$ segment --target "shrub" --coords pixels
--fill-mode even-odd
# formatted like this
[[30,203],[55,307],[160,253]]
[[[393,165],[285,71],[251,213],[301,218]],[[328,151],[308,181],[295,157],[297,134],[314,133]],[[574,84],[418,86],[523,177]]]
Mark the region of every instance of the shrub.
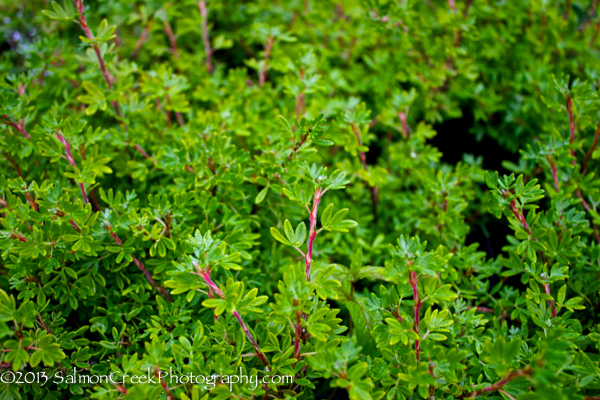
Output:
[[[0,166],[0,329],[2,352],[0,387],[1,399],[254,399],[258,398],[443,399],[482,398],[600,400],[600,326],[596,315],[600,302],[600,264],[598,150],[598,2],[408,1],[191,1],[63,1],[1,2],[6,46],[0,61],[0,144],[4,161]],[[472,134],[498,142],[498,146],[465,154],[460,132],[446,132],[454,146],[435,148],[436,126],[467,114],[473,116]],[[234,375],[293,377],[293,382],[261,381],[254,385],[222,380]],[[521,155],[489,169],[482,163],[495,159],[500,146]],[[195,384],[172,378],[220,375],[220,380]],[[444,163],[442,152],[463,155],[457,164]],[[98,376],[111,376],[115,381],[93,382]]]

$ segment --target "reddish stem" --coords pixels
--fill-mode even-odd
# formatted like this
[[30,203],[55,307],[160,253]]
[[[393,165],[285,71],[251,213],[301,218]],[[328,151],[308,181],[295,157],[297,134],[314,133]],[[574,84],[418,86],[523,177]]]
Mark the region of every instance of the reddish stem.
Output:
[[146,158],[152,161],[153,161],[154,164],[156,164],[156,160],[155,160],[140,146],[136,143],[135,145],[134,143],[134,148]]
[[130,56],[129,59],[131,60],[135,58],[139,52],[145,41],[149,32],[151,21],[145,26],[145,27],[137,42],[134,50]]
[[28,140],[32,139],[31,138],[29,134],[26,131],[23,126],[23,124],[20,125],[13,122],[9,120],[9,118],[7,114],[4,114],[3,117],[8,120],[4,122],[6,124],[16,129]]
[[273,46],[274,42],[274,37],[270,36],[265,46],[265,60],[263,68],[259,76],[259,86],[263,86],[266,81],[266,76],[268,68],[268,62],[271,50]]
[[143,273],[152,286],[158,289],[159,291],[168,302],[172,302],[172,300],[163,287],[155,282],[152,277],[150,273],[146,270],[142,262],[136,258],[134,257],[133,256],[133,260],[136,265]]
[[[577,196],[582,200],[582,204],[584,208],[587,212],[590,212],[590,208],[587,202],[583,198],[579,189],[577,189],[576,192]],[[594,232],[597,241],[600,245],[600,235],[598,231],[598,227],[596,225],[592,220],[591,222]]]
[[522,212],[521,211],[517,209],[516,205],[515,200],[511,200],[511,211],[516,218],[522,223],[523,227],[528,234],[531,234],[531,231]]
[[38,314],[38,317],[43,328],[46,332],[50,334],[51,332],[49,328],[48,329],[44,322],[40,314]]
[[[67,139],[63,137],[61,133],[57,129],[57,137],[62,144],[65,148],[66,157],[71,166],[75,169],[77,169],[76,164],[73,158],[71,150],[70,143]],[[86,206],[89,202],[85,189],[83,182],[78,182],[79,187],[82,194],[83,200]]]
[[[269,362],[263,353],[258,344],[247,327],[237,310],[233,310],[232,313],[241,327],[243,331],[255,350],[256,354],[266,367],[269,368]],[[196,270],[199,272],[197,274],[202,277],[202,278],[209,289],[209,292],[212,291],[218,296],[223,299],[226,298],[224,294],[218,286],[212,281],[209,268],[202,269],[195,263]]]
[[[548,302],[552,312],[552,317],[555,318],[556,316],[556,310],[555,305],[553,300],[548,300]],[[551,296],[550,289],[550,285],[547,283],[546,283],[543,285],[546,293],[547,294]]]
[[[414,303],[413,309],[414,325],[414,331],[419,335],[420,328],[419,325],[419,314],[421,305],[421,301],[418,290],[418,279],[415,271],[409,271],[409,281],[413,291]],[[420,353],[421,349],[419,340],[417,339],[415,343],[416,356],[417,362],[420,362]]]
[[[168,302],[172,302],[172,300],[163,287],[155,282],[150,273],[146,269],[141,261],[134,257],[133,256],[133,261],[136,265],[143,273],[152,286],[156,288],[165,298]],[[105,227],[118,245],[122,247],[122,242],[114,230],[113,232],[112,226],[107,225]]]
[[[85,17],[83,14],[83,0],[74,0],[76,7],[80,17],[78,22],[84,31],[89,40],[95,40],[90,30]],[[100,51],[98,44],[94,42],[93,47],[95,52],[104,78],[107,84],[109,89],[112,89],[112,78],[108,72]],[[115,100],[111,102],[118,118],[121,119],[123,118],[120,112],[118,102]],[[142,153],[145,157],[151,159],[136,143],[136,149]],[[127,130],[127,127],[123,121],[121,123],[124,129]]]
[[492,392],[500,390],[501,388],[509,382],[519,377],[526,376],[531,376],[532,372],[533,372],[531,366],[529,366],[517,371],[511,372],[503,379],[492,385],[478,391],[472,392],[470,397],[473,398],[477,397],[480,394]]
[[30,194],[31,193],[25,193],[25,196],[28,201],[33,209],[34,209],[34,211],[38,212],[38,208],[37,204],[35,200]]
[[5,151],[3,151],[3,154],[17,172],[20,177],[24,179],[22,172],[19,166],[15,160]]
[[162,378],[161,371],[159,366],[157,363],[156,368],[159,380],[169,400],[174,400],[174,398],[168,387],[166,383]]
[[404,112],[398,112],[398,115],[401,121],[402,125],[402,134],[405,139],[407,139],[409,138],[409,134],[406,115]]
[[166,32],[170,42],[173,55],[176,59],[179,58],[178,49],[177,51],[176,37],[174,34],[168,21],[165,20],[164,23],[165,32]]
[[264,355],[261,350],[258,344],[248,329],[240,315],[237,310],[233,310],[233,314],[244,332],[246,336],[252,345],[256,352],[256,354],[266,367],[269,367],[269,362]]
[[[572,107],[572,99],[570,95],[568,95],[566,99],[566,102],[567,112],[569,116],[570,132],[570,143],[573,144],[575,140],[575,126]],[[575,158],[574,149],[571,148],[570,153],[571,151],[571,153],[572,158],[573,156],[572,165],[575,165]]]
[[202,37],[206,58],[205,62],[207,69],[208,73],[212,75],[213,71],[212,58],[212,51],[209,38],[209,33],[207,21],[207,11],[205,1],[200,1],[198,4],[200,11],[202,19]]
[[[212,289],[209,286],[208,297],[211,299],[215,298],[214,297]],[[213,312],[215,321],[217,321],[220,319],[213,308]]]
[[318,207],[322,196],[326,191],[321,188],[317,188],[313,200],[313,206],[309,214],[310,224],[308,247],[305,257],[306,273],[305,278],[307,282],[310,281],[310,272],[311,268],[314,243],[317,233],[316,228]]

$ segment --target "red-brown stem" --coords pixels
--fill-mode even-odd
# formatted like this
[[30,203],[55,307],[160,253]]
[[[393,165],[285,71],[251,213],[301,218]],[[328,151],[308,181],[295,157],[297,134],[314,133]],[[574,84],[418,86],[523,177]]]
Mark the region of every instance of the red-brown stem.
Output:
[[[409,281],[413,291],[414,303],[413,309],[414,325],[414,330],[417,335],[419,335],[419,329],[420,331],[419,322],[419,314],[421,305],[421,301],[418,290],[418,279],[415,271],[409,271]],[[416,356],[417,362],[420,362],[420,352],[421,350],[420,345],[420,341],[417,339],[415,343]]]
[[74,229],[79,233],[81,233],[81,229],[80,228],[70,217],[68,221]]
[[30,136],[26,131],[23,126],[23,124],[20,125],[9,120],[8,114],[4,114],[3,117],[8,120],[3,122],[4,123],[18,130],[27,140],[31,140]]
[[557,173],[557,168],[556,164],[552,161],[552,159],[550,155],[548,155],[547,158],[551,166],[551,169],[553,177],[555,189],[558,194],[559,191],[559,185]]
[[179,112],[175,112],[176,117],[179,125],[182,126],[184,125],[184,121],[181,113]]
[[312,257],[314,245],[314,241],[316,237],[317,233],[316,228],[318,207],[322,196],[326,191],[321,188],[317,188],[313,200],[313,206],[309,214],[310,224],[309,236],[307,252],[306,251],[305,260],[306,271],[305,278],[308,283],[310,280],[310,273],[312,262]]
[[[150,273],[146,270],[142,262],[133,256],[133,261],[136,265],[143,273],[152,286],[156,288],[163,296],[167,301],[172,302],[172,300],[163,287],[155,282],[152,277]],[[112,226],[106,225],[105,227],[109,233],[113,238],[118,245],[121,246],[122,242],[116,233],[112,230]]]
[[169,400],[174,400],[174,398],[168,387],[166,383],[162,378],[161,371],[159,366],[157,363],[156,368],[157,374],[160,382]]
[[600,0],[594,0],[591,7],[589,11],[589,15],[592,16],[594,14],[599,1]]
[[[57,129],[57,137],[64,147],[67,160],[73,168],[77,169],[76,164],[73,158],[71,151],[70,143],[67,139],[63,137],[61,133]],[[86,206],[89,202],[85,189],[83,182],[78,182],[79,187],[82,194],[83,200]]]
[[295,108],[296,116],[296,121],[299,122],[300,120],[300,115],[304,115],[305,101],[305,93],[301,92],[298,97],[296,104],[296,110]]
[[[549,300],[548,302],[552,312],[552,317],[555,318],[556,316],[556,310],[555,305],[553,300]],[[543,284],[546,294],[551,296],[550,289],[550,285],[547,283]]]
[[263,86],[266,81],[266,77],[268,68],[268,64],[270,53],[274,43],[274,37],[270,36],[267,42],[264,47],[265,47],[265,62],[262,71],[260,71],[259,80],[259,86]]
[[17,172],[20,177],[24,179],[22,172],[19,166],[11,156],[5,151],[3,151],[3,154],[5,157]]
[[152,277],[150,273],[146,270],[142,262],[136,258],[134,256],[133,260],[136,265],[143,273],[152,286],[156,288],[168,302],[172,302],[172,300],[163,287],[155,282]]
[[139,52],[145,41],[148,35],[151,23],[151,21],[149,21],[147,25],[145,27],[137,42],[134,50],[130,56],[129,59],[131,60],[135,58]]
[[35,200],[30,194],[31,193],[25,193],[25,196],[28,201],[34,210],[34,211],[38,212],[38,208],[37,204]]
[[49,328],[48,329],[44,322],[40,314],[38,314],[38,317],[43,328],[46,332],[50,334],[51,332]]
[[[590,212],[590,208],[587,202],[583,198],[579,189],[577,189],[576,192],[577,196],[582,200],[582,204],[584,208],[587,212]],[[598,228],[594,222],[592,221],[591,223],[593,228],[596,239],[599,244],[600,244],[600,235],[598,231]]]
[[[570,132],[570,143],[573,144],[575,140],[575,126],[572,107],[572,99],[570,95],[568,95],[566,99],[566,102],[567,112],[569,116]],[[572,158],[573,156],[572,165],[575,165],[575,158],[574,149],[571,148],[570,153],[571,151],[571,153]]]
[[[209,287],[208,293],[208,297],[211,299],[215,298],[214,297],[212,289]],[[216,314],[214,308],[213,311],[215,321],[218,321],[219,319],[218,315]]]
[[[288,158],[288,161],[291,161],[294,156],[299,150],[301,146],[305,143],[308,137],[308,134],[306,134],[302,136],[299,142],[295,143],[294,147],[293,147],[291,152]],[[282,167],[283,165],[285,163],[282,163]]]
[[143,148],[137,144],[134,144],[134,148],[146,158],[152,161],[153,161],[154,164],[156,164],[156,160],[153,159],[149,154],[145,152]]
[[453,0],[448,0],[449,8],[450,6],[451,10],[455,12],[456,10],[455,1]]
[[[293,358],[299,359],[301,347],[302,335],[301,321],[302,317],[302,313],[299,311],[297,311],[296,314],[295,336],[294,341],[295,341],[294,348],[294,354]],[[294,300],[295,304],[298,301]]]
[[[89,40],[94,41],[95,39],[88,26],[87,21],[83,13],[83,0],[74,0],[79,14],[79,24],[85,33]],[[97,43],[93,43],[92,46],[96,54],[102,73],[107,84],[110,90],[112,87],[112,79],[108,72],[100,51],[99,47]],[[117,112],[118,116],[119,114],[118,110]]]
[[475,398],[480,394],[492,392],[497,391],[503,387],[507,383],[517,378],[525,376],[531,376],[532,372],[531,366],[529,366],[517,371],[511,372],[503,379],[492,385],[477,391],[471,393],[471,398]]
[[169,39],[171,47],[171,50],[175,59],[179,58],[178,49],[177,51],[176,37],[174,34],[168,21],[164,20],[164,25],[165,31]]
[[118,392],[123,394],[127,394],[127,391],[125,387],[119,384],[113,383],[115,384],[113,384]]
[[[176,117],[179,125],[183,127],[184,123],[182,116],[180,112],[175,112]],[[167,114],[168,126],[171,127],[171,117],[170,110],[167,109],[166,112]],[[169,106],[169,108],[171,103],[170,101],[170,97],[167,93],[166,98],[167,102],[167,106]]]
[[[515,200],[511,200],[511,210],[513,214],[522,224],[524,229],[528,235],[531,235],[531,230],[527,223],[525,218],[522,212],[516,208]],[[548,303],[553,313],[553,318],[556,314],[556,312],[553,300],[548,300]],[[543,284],[546,288],[546,293],[550,295],[550,289],[549,284]],[[538,241],[535,237],[533,240]]]
[[531,231],[522,212],[517,209],[516,205],[515,200],[511,200],[511,211],[516,218],[522,223],[523,227],[528,234],[531,234]]
[[597,145],[598,141],[600,137],[600,124],[598,124],[592,144],[586,155],[582,165],[582,170],[583,175],[585,175],[587,171],[587,165],[591,156]]
[[466,308],[469,309],[473,309],[474,307],[477,311],[485,313],[494,313],[494,310],[490,308],[486,307],[476,307],[470,306]]
[[398,115],[401,121],[402,125],[402,134],[405,139],[408,139],[409,135],[407,121],[406,114],[403,112],[398,112]]
[[205,53],[206,59],[205,63],[207,68],[208,73],[212,75],[213,71],[212,58],[212,51],[209,38],[209,34],[207,12],[205,1],[200,1],[198,4],[202,19],[202,38],[204,46]]
[[261,350],[258,344],[245,324],[243,320],[237,310],[233,310],[233,314],[244,332],[246,336],[252,345],[256,352],[256,354],[266,367],[269,367],[269,362],[264,355]]
[[[266,367],[269,368],[269,362],[260,348],[258,344],[247,327],[237,310],[234,310],[232,313],[241,327],[243,331],[255,350],[256,354]],[[226,298],[224,294],[218,286],[212,281],[209,268],[202,269],[197,265],[195,263],[196,270],[198,271],[198,275],[201,276],[205,283],[208,287],[209,291],[213,291],[216,295],[223,299]]]
[[[83,0],[74,0],[77,10],[79,14],[79,23],[88,38],[93,41],[94,38],[90,30],[85,17],[83,14]],[[112,78],[108,72],[100,51],[98,45],[94,43],[93,46],[95,52],[104,78],[107,84],[109,89],[112,89]],[[113,107],[118,118],[122,119],[118,103],[115,99],[112,103]],[[147,158],[152,159],[136,144],[135,146],[137,150],[141,152]],[[124,129],[127,130],[127,127],[124,122],[121,122]]]

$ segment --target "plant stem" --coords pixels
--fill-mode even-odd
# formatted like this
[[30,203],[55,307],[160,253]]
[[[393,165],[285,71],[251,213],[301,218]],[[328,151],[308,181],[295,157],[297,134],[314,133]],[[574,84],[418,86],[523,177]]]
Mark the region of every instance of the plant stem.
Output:
[[[414,326],[414,331],[419,335],[420,328],[419,325],[419,314],[421,305],[421,301],[418,290],[418,278],[415,271],[409,271],[409,281],[413,291],[414,304],[413,308]],[[419,340],[417,339],[415,343],[416,356],[417,362],[420,362],[420,353],[421,349]],[[412,261],[408,263],[412,265]]]
[[527,376],[531,376],[533,371],[531,366],[529,366],[517,371],[511,372],[503,379],[492,385],[480,390],[471,393],[471,398],[475,398],[480,394],[492,392],[500,390],[504,385],[513,380],[520,377]]
[[134,50],[128,59],[132,60],[136,57],[144,43],[145,39],[146,39],[149,32],[150,26],[152,22],[153,21],[149,21],[145,27],[137,42]]
[[[155,282],[151,275],[144,266],[142,262],[136,258],[132,257],[134,263],[142,272],[151,285],[157,289],[165,298],[168,302],[172,302],[172,300],[163,287]],[[105,227],[109,233],[113,238],[117,244],[117,245],[122,246],[122,242],[118,236],[113,230],[111,225],[107,224]]]
[[206,59],[205,63],[209,74],[212,75],[213,71],[212,58],[212,51],[209,38],[209,31],[207,21],[208,21],[207,14],[207,10],[206,6],[205,1],[200,1],[198,4],[200,11],[202,19],[202,38],[204,46],[205,53]]
[[[575,140],[575,126],[572,107],[572,99],[570,95],[568,95],[566,101],[567,112],[569,116],[570,134],[570,143],[573,144]],[[575,165],[575,156],[574,151],[571,147],[570,151],[572,158],[573,156],[572,165]]]
[[529,234],[531,234],[531,230],[527,223],[525,218],[522,212],[517,209],[516,206],[515,200],[511,200],[511,211],[515,216],[522,224],[525,231]]
[[20,177],[24,179],[22,172],[19,166],[11,156],[5,151],[2,152],[5,157],[17,172]]
[[[89,40],[95,41],[94,37],[89,29],[86,18],[83,14],[83,0],[74,0],[79,16],[79,25],[81,26]],[[108,72],[100,51],[98,44],[94,42],[92,45],[96,54],[104,79],[106,82],[109,89],[112,89],[112,79]],[[116,114],[119,119],[123,118],[119,108],[118,102],[115,99],[112,104]],[[135,144],[135,148],[147,158],[152,159],[139,145]],[[125,123],[121,121],[123,128],[127,130]]]
[[322,196],[326,191],[321,188],[317,188],[313,200],[313,206],[311,210],[309,215],[310,223],[308,246],[307,252],[305,257],[306,273],[305,279],[308,283],[310,280],[310,273],[312,261],[312,256],[314,245],[314,241],[316,237],[317,233],[316,229],[317,217],[317,212],[320,200]]
[[402,125],[402,134],[405,139],[408,139],[409,137],[408,127],[407,122],[406,114],[403,112],[398,112],[398,117],[400,118]]
[[4,121],[4,123],[18,130],[27,140],[31,140],[31,138],[29,134],[26,131],[23,126],[13,122],[9,120],[9,118],[7,114],[4,114],[3,117],[8,120],[6,121]]
[[[516,204],[514,200],[511,203],[511,211],[515,216],[522,224],[524,229],[530,237],[532,232],[526,221],[524,216],[522,212],[516,208]],[[553,300],[548,300],[549,307],[551,307],[553,319],[556,315],[556,309]],[[550,288],[549,284],[544,284],[545,290],[548,295],[550,295]],[[537,242],[538,241],[537,237],[532,239]],[[542,257],[543,259],[543,254]]]
[[264,65],[260,73],[259,78],[259,86],[263,86],[266,81],[266,76],[268,68],[268,62],[271,50],[273,46],[274,42],[274,37],[270,36],[267,42],[264,47],[265,47],[265,56]]
[[174,398],[168,387],[166,383],[162,378],[161,371],[159,366],[157,363],[156,368],[158,375],[159,380],[161,384],[161,385],[166,393],[169,400],[174,400]]
[[[587,212],[591,212],[590,208],[587,202],[583,198],[579,189],[577,189],[576,192],[577,196],[582,200],[582,204],[584,208]],[[600,245],[600,234],[599,234],[597,225],[592,221],[591,222],[594,232],[597,241]]]
[[[258,344],[247,327],[237,310],[233,310],[232,313],[241,327],[243,331],[255,350],[256,354],[266,367],[269,368],[269,362],[260,348]],[[222,299],[225,299],[225,295],[221,290],[212,280],[210,275],[210,271],[208,267],[204,269],[200,268],[196,263],[195,266],[199,276],[201,276],[208,288],[213,291],[216,295]]]
[[171,46],[171,50],[173,54],[174,58],[178,59],[179,58],[178,49],[177,51],[176,37],[173,32],[169,23],[166,19],[165,19],[164,24],[165,31],[169,39]]
[[[59,130],[56,131],[58,140],[62,143],[65,149],[66,156],[68,161],[73,168],[77,171],[77,167],[72,155],[70,143],[67,139],[63,137]],[[89,202],[85,189],[83,182],[78,182],[79,187],[81,191],[84,203],[86,206]]]
[[[548,302],[552,312],[552,317],[555,318],[556,316],[556,310],[555,305],[553,300],[548,300]],[[544,287],[546,294],[551,296],[550,290],[550,286],[548,283],[544,283]]]
[[134,257],[133,256],[133,261],[143,273],[146,277],[147,279],[153,287],[157,288],[162,295],[168,302],[172,302],[172,300],[163,287],[155,282],[152,277],[150,273],[145,268],[142,262],[136,258]]

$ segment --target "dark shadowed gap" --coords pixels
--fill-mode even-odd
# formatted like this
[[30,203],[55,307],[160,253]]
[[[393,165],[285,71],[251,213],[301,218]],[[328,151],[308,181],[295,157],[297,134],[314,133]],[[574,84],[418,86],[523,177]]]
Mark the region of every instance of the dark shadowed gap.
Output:
[[[500,146],[495,139],[485,135],[479,142],[470,132],[474,125],[474,119],[470,109],[465,107],[461,118],[447,120],[440,124],[434,125],[437,135],[428,142],[443,152],[442,161],[449,164],[455,164],[463,159],[463,154],[472,154],[476,157],[482,156],[484,169],[492,171],[498,171],[500,175],[509,173],[502,165],[503,161],[508,160],[518,164],[518,155],[511,152]],[[479,243],[479,250],[486,252],[488,258],[494,258],[501,252],[501,248],[506,244],[506,236],[512,233],[505,220],[496,218],[488,214],[479,217],[471,223],[471,230],[466,240],[466,244]],[[483,185],[482,189],[487,191],[487,187]]]

